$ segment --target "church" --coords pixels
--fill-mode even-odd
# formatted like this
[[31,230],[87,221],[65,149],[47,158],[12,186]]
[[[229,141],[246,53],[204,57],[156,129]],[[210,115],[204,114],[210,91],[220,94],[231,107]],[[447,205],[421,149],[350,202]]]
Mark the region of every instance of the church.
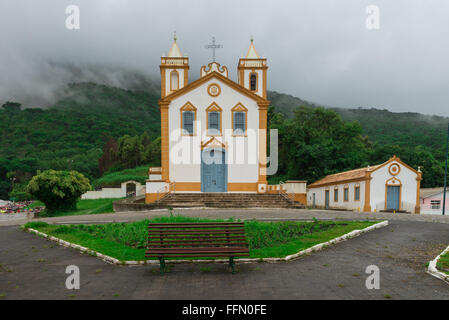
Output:
[[150,168],[149,178],[146,185],[146,203],[154,202],[165,189],[171,192],[192,192],[259,193],[267,191],[266,165],[267,163],[266,146],[267,112],[269,104],[267,97],[267,59],[258,55],[252,38],[246,55],[238,60],[237,69],[237,83],[229,78],[229,70],[215,61],[215,54],[212,62],[200,68],[200,78],[189,83],[189,58],[182,55],[175,37],[168,55],[161,57],[160,71],[161,77],[161,98],[159,102],[161,117],[161,168]]

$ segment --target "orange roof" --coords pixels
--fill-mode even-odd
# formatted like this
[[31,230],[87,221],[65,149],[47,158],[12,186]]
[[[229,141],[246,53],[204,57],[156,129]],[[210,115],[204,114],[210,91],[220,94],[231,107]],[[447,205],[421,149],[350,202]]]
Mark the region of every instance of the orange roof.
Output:
[[372,172],[386,165],[391,162],[395,161],[398,162],[409,169],[417,174],[419,178],[421,173],[403,162],[399,158],[394,155],[387,161],[381,164],[363,168],[347,171],[330,175],[327,176],[315,182],[308,186],[310,188],[314,188],[326,185],[330,185],[350,181],[364,180],[366,176],[367,171]]
[[307,187],[318,187],[323,185],[334,184],[351,180],[361,180],[365,178],[367,170],[372,171],[378,168],[381,165],[372,166],[358,169],[357,169],[329,175],[315,182]]

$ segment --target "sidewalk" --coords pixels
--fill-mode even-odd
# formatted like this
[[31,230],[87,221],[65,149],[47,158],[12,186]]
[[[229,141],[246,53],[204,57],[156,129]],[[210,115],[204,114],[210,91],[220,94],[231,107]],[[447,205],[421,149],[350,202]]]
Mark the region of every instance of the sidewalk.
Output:
[[[314,218],[319,219],[352,220],[367,220],[365,219],[380,220],[414,221],[427,222],[433,222],[449,224],[449,216],[429,215],[420,214],[390,213],[385,212],[379,213],[364,213],[345,211],[319,210],[274,208],[253,208],[231,209],[193,208],[191,209],[174,209],[173,214],[191,217],[214,218],[232,218],[244,220],[252,219],[265,220],[274,220],[278,219],[287,220],[310,220]],[[11,225],[21,225],[30,221],[44,221],[51,224],[57,224],[61,223],[68,224],[93,223],[126,222],[135,221],[160,216],[169,216],[168,210],[164,209],[157,209],[157,210],[134,212],[136,211],[104,214],[54,217],[48,218],[28,219],[24,216],[13,219],[0,220],[0,226]]]

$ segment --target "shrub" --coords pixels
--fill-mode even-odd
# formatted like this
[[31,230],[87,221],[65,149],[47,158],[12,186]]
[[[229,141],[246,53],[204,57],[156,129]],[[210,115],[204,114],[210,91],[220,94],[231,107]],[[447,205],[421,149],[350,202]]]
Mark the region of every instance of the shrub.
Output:
[[45,204],[47,211],[52,212],[58,210],[69,210],[76,209],[76,202],[82,194],[91,189],[89,181],[84,175],[76,171],[63,171],[47,170],[33,177],[27,186],[27,190],[35,199],[39,200]]

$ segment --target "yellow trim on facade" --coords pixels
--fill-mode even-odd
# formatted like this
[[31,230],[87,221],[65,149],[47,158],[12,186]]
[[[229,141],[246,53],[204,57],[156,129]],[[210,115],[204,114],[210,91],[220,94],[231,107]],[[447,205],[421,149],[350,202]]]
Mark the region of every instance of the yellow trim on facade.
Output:
[[228,147],[228,145],[220,141],[214,136],[212,136],[207,142],[201,143],[201,150],[202,150],[208,147],[215,147],[227,149]]
[[[247,136],[248,122],[248,109],[240,102],[238,102],[231,110],[232,134],[232,136],[239,137],[243,136],[245,137]],[[245,114],[245,132],[242,134],[235,134],[234,131],[234,113],[236,112],[244,112]]]
[[372,178],[371,176],[371,172],[369,171],[370,172],[366,172],[365,183],[365,191],[364,189],[365,195],[363,211],[367,212],[371,212],[370,197],[370,186]]
[[[179,89],[180,87],[180,79],[179,72],[175,69],[170,72],[170,91],[174,91]],[[172,78],[175,73],[177,77],[177,88],[173,87],[173,80]]]
[[169,121],[168,104],[160,103],[161,121],[161,176],[163,181],[169,182]]
[[[249,74],[249,84],[248,89],[253,92],[257,93],[258,91],[259,81],[259,77],[258,73],[254,70],[252,70]],[[256,85],[255,90],[252,90],[251,87],[251,75],[255,75],[256,77]]]
[[184,87],[171,93],[163,98],[161,101],[170,103],[174,99],[200,86],[212,78],[216,78],[232,88],[248,97],[257,102],[264,103],[269,103],[269,101],[251,91],[226,77],[215,71],[213,71],[203,77],[198,79]]
[[[197,108],[189,101],[188,100],[180,109],[180,122],[181,136],[195,136],[197,133],[196,123],[197,121]],[[183,126],[183,112],[185,111],[193,111],[194,113],[193,129],[193,133],[192,134],[188,134],[184,133]]]
[[[393,178],[388,179],[385,184],[385,199],[384,210],[387,210],[388,192],[387,194],[388,186],[398,186],[400,187],[399,198],[399,207],[398,211],[401,210],[402,210],[402,181],[396,177],[391,177]],[[397,181],[399,182],[399,186],[398,184],[390,183],[392,181]]]
[[[214,101],[207,109],[206,107],[206,135],[209,136],[222,136],[222,108],[218,106]],[[218,112],[219,114],[219,134],[210,134],[209,131],[209,120],[208,115],[209,117],[209,112]]]
[[[220,95],[221,93],[221,87],[216,83],[212,83],[208,85],[207,90],[208,94],[213,97],[216,97]],[[211,92],[212,87],[215,87],[213,86],[217,87],[218,92],[216,93]]]
[[420,214],[420,189],[422,177],[422,172],[418,172],[418,177],[416,178],[417,182],[417,190],[416,199],[415,212],[416,214]]

